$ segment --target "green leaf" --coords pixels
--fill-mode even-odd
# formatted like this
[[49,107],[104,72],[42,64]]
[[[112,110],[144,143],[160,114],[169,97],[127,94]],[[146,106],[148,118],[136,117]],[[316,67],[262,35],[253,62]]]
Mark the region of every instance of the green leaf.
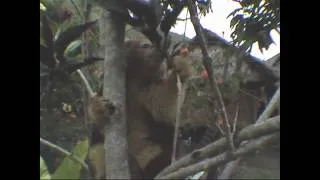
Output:
[[44,4],[40,2],[40,10],[45,11],[46,11],[46,8]]
[[58,57],[59,56],[63,56],[65,50],[70,43],[80,37],[82,34],[84,32],[89,28],[93,26],[97,21],[93,21],[85,24],[81,24],[76,26],[74,26],[61,33],[55,42],[55,49]]
[[242,20],[241,19],[235,28],[236,33],[238,34],[243,32],[245,28],[245,21]]
[[258,7],[261,1],[262,0],[252,0],[252,4],[256,7]]
[[245,40],[245,36],[244,33],[238,33],[237,35],[237,39],[236,37],[235,41],[240,43],[241,42]]
[[243,20],[243,16],[242,15],[238,15],[234,17],[233,17],[231,21],[230,22],[230,27],[233,28],[242,18]]
[[45,163],[42,157],[40,155],[40,179],[51,179],[51,176]]
[[259,31],[259,36],[257,37],[258,45],[260,51],[263,52],[262,50],[264,47],[267,51],[268,49],[271,43],[272,45],[273,41],[270,35],[270,30],[269,32],[268,30],[269,33],[268,33],[265,31],[261,31],[260,33]]
[[230,22],[230,28],[232,29],[236,24],[239,20],[235,18],[233,18]]
[[237,12],[241,10],[243,8],[238,8],[236,9],[229,14],[226,18],[226,19],[230,17],[230,16],[234,16]]
[[232,39],[235,39],[237,34],[236,34],[235,30],[234,32],[232,32],[230,36],[231,36]]
[[[52,179],[79,179],[82,166],[79,162],[76,161],[69,157],[65,157],[62,162],[52,176]],[[87,139],[76,145],[77,146],[73,149],[72,153],[78,157],[79,157],[80,160],[84,161],[87,155],[88,151],[89,144]]]
[[80,40],[75,40],[77,41],[73,41],[69,46],[68,45],[65,51],[65,55],[69,56],[70,57],[74,57],[78,55],[80,52],[81,54],[81,47],[82,41]]
[[253,41],[251,40],[246,40],[240,47],[243,51],[248,52],[248,51],[251,47],[253,45]]
[[252,0],[241,0],[243,1],[239,2],[242,7],[246,7],[250,5],[251,3],[252,5]]

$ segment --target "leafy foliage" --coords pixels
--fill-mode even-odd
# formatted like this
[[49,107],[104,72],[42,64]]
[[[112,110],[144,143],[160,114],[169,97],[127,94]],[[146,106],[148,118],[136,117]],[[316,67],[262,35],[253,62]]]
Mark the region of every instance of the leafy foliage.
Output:
[[77,64],[84,64],[82,66],[95,62],[91,60],[98,60],[96,59],[102,60],[102,58],[90,58],[83,62],[76,62],[70,58],[66,57],[64,53],[68,46],[75,40],[80,37],[83,32],[94,25],[96,21],[78,25],[74,26],[59,34],[59,36],[54,40],[52,31],[48,22],[48,18],[45,14],[42,18],[43,31],[43,37],[45,46],[40,44],[40,62],[48,66],[49,68],[59,70],[57,69],[64,71],[68,74],[74,72],[69,70]]
[[[66,19],[58,21],[54,17],[60,8],[68,10],[68,6],[56,7],[56,4],[60,5],[61,1],[44,1],[40,16],[40,26],[41,30],[40,39],[40,93],[41,101],[45,96],[47,99],[47,103],[54,107],[60,106],[61,102],[55,101],[56,97],[50,97],[55,93],[61,92],[59,91],[52,92],[53,89],[58,89],[62,90],[64,86],[70,88],[74,83],[70,82],[70,76],[74,71],[97,61],[103,60],[103,58],[95,57],[84,58],[80,60],[76,57],[80,56],[82,40],[78,40],[85,31],[95,25],[96,21],[71,26],[63,31],[59,28],[53,28],[57,23],[61,25]],[[78,91],[82,89],[77,85]]]
[[[52,179],[79,179],[82,166],[79,162],[77,162],[69,157],[65,157],[62,162],[52,176]],[[88,140],[85,140],[81,142],[73,149],[72,154],[76,155],[80,160],[84,161],[87,155],[89,144],[88,145]]]
[[203,14],[205,16],[207,13],[212,12],[213,12],[212,8],[212,4],[211,0],[197,0],[196,3],[197,1],[197,6],[200,11],[200,14]]
[[261,52],[263,48],[268,49],[270,44],[272,44],[272,39],[270,36],[270,30],[276,29],[280,27],[280,0],[233,0],[239,3],[241,7],[236,9],[230,13],[228,17],[232,16],[230,27],[234,29],[234,30],[231,36],[235,45],[239,46],[245,51],[251,51],[253,43],[257,42]]
[[[79,179],[82,167],[80,163],[69,157],[65,157],[59,166],[52,175],[50,174],[46,165],[42,157],[40,155],[40,179]],[[72,152],[72,154],[77,156],[80,160],[84,162],[88,152],[88,148],[89,146],[87,138],[75,146]]]
[[45,163],[42,157],[40,155],[40,179],[51,179],[51,176]]
[[[132,1],[114,0],[105,1],[101,0],[96,0],[92,1],[98,4],[102,7],[120,13],[124,16],[127,23],[140,31],[155,45],[159,47],[163,50],[167,50],[166,48],[171,45],[170,38],[166,38],[171,28],[175,25],[177,18],[183,9],[187,7],[187,0],[170,0],[148,1],[144,1],[136,0]],[[205,15],[210,11],[212,11],[211,6],[211,0],[194,0],[201,14]],[[165,41],[166,44],[163,44],[163,35],[169,42]]]
[[58,57],[60,61],[65,61],[64,53],[68,45],[75,40],[81,36],[81,34],[89,28],[93,26],[96,22],[97,21],[92,21],[94,22],[91,22],[72,27],[61,33],[57,38],[54,43],[55,51],[57,54],[57,59]]
[[[72,4],[67,3],[71,1],[53,0],[44,0],[40,2],[42,6],[40,10],[40,106],[40,132],[42,136],[54,142],[58,145],[70,149],[79,140],[87,136],[82,118],[84,113],[83,104],[83,96],[84,88],[81,79],[78,75],[72,76],[73,72],[78,69],[102,59],[97,57],[84,58],[81,52],[82,42],[80,39],[82,35],[86,30],[91,29],[95,26],[95,21],[84,23],[80,23],[80,16],[73,16],[75,13]],[[63,156],[52,149],[43,149],[43,153],[49,169],[52,174],[57,168],[58,163]],[[72,12],[72,16],[59,20],[59,14],[64,11],[68,11]],[[77,173],[65,177],[77,177],[78,172]],[[57,174],[55,177],[63,177],[64,175]],[[73,167],[72,163],[66,163]],[[82,1],[74,1],[78,3]]]

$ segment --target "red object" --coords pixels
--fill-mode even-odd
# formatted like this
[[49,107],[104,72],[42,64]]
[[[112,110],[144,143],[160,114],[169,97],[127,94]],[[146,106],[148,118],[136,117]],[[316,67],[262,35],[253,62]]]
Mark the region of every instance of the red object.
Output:
[[201,72],[200,75],[202,78],[208,78],[208,74],[206,70],[205,70]]

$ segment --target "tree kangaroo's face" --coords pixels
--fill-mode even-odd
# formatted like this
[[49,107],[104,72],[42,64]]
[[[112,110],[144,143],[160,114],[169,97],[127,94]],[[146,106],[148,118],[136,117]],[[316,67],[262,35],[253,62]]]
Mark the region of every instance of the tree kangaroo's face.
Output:
[[134,41],[130,41],[126,43],[126,54],[128,66],[128,69],[129,77],[142,82],[147,83],[151,81],[154,81],[162,76],[165,71],[165,69],[163,66],[164,58],[160,51],[154,46],[150,44],[142,44],[139,42]]

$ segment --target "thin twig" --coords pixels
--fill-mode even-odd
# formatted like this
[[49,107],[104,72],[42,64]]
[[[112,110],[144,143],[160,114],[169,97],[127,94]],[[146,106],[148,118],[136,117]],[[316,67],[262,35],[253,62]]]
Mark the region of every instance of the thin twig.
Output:
[[262,103],[266,102],[260,98],[259,98],[253,94],[244,90],[240,88],[239,87],[239,92],[240,92],[253,98],[260,102],[264,102]]
[[239,103],[237,103],[236,107],[236,111],[234,120],[233,125],[233,133],[232,131],[233,135],[236,131],[236,127],[239,113]]
[[[187,20],[185,23],[184,32],[183,36],[185,40],[186,26],[187,28]],[[188,10],[187,8],[186,15],[186,20],[188,15]]]
[[[174,135],[173,144],[173,148],[171,160],[171,163],[174,163],[176,159],[176,153],[179,131],[180,124],[181,108],[184,100],[186,89],[186,85],[187,83],[182,84],[181,81],[180,77],[181,76],[177,75],[177,84],[178,92],[177,101],[176,118],[175,128]],[[183,35],[185,39],[185,35],[187,22],[185,24],[184,35]],[[187,18],[188,12],[188,11],[187,11],[186,16]]]
[[192,19],[190,18],[184,18],[186,19],[181,18],[177,18],[177,21],[186,21]]
[[[176,118],[175,129],[174,133],[173,148],[171,160],[171,163],[174,163],[176,159],[177,145],[179,132],[180,122],[181,110],[182,104],[184,100],[184,95],[186,90],[185,86],[186,87],[185,83],[183,84],[182,85],[181,80],[179,76],[177,74],[177,84],[178,92],[177,101]],[[185,26],[184,35],[183,35],[185,38],[186,26],[187,22],[186,21]],[[186,17],[188,13],[189,12],[187,12]]]
[[181,81],[180,77],[181,76],[177,75],[177,84],[178,92],[177,101],[176,118],[175,129],[174,133],[173,148],[171,160],[171,163],[175,162],[177,145],[179,132],[180,120],[181,110],[182,104],[184,100],[184,97],[186,89],[186,83],[182,84]]
[[218,95],[219,101],[221,105],[222,110],[224,114],[227,130],[227,135],[228,137],[231,150],[234,150],[233,140],[232,138],[231,127],[226,110],[222,95],[215,79],[211,63],[211,58],[209,57],[206,39],[204,37],[203,29],[200,23],[200,21],[197,14],[197,9],[193,1],[192,0],[188,0],[187,2],[190,13],[191,21],[193,25],[200,42],[200,47],[202,51],[203,57],[203,62],[206,69],[208,73],[211,87],[214,92],[215,90]]
[[223,136],[225,135],[225,133],[221,127],[218,121],[215,123],[215,124],[218,129]]
[[89,94],[89,97],[93,97],[95,94],[90,85],[87,79],[84,75],[82,71],[79,69],[77,69],[77,71],[84,83],[87,90]]
[[[79,70],[77,71],[83,80],[85,85],[85,89],[89,90],[87,95],[86,90],[84,90],[83,102],[84,108],[84,121],[86,126],[85,126],[89,133],[90,129],[88,125],[89,123],[89,117],[88,112],[86,107],[88,106],[88,99],[89,97],[93,97],[93,91],[84,75],[81,70]],[[89,32],[87,31],[85,31],[82,36],[82,53],[85,59],[89,57],[89,47],[88,36]],[[92,7],[90,4],[89,5],[87,0],[83,0],[82,3],[83,6],[82,7],[84,12],[83,13],[83,20],[85,24],[88,22],[92,8]],[[91,31],[90,31],[91,33],[93,32]],[[88,85],[89,87],[89,88],[87,87]]]
[[60,152],[70,158],[74,160],[80,164],[88,171],[89,171],[88,165],[77,156],[74,154],[54,144],[48,141],[41,138],[40,139],[40,143],[49,147],[59,152]]
[[[182,19],[184,18],[177,18],[177,21],[184,21],[191,20],[191,17],[188,18],[187,16],[186,18]],[[197,14],[198,16],[202,14],[200,13]],[[188,14],[188,9],[187,12]]]

